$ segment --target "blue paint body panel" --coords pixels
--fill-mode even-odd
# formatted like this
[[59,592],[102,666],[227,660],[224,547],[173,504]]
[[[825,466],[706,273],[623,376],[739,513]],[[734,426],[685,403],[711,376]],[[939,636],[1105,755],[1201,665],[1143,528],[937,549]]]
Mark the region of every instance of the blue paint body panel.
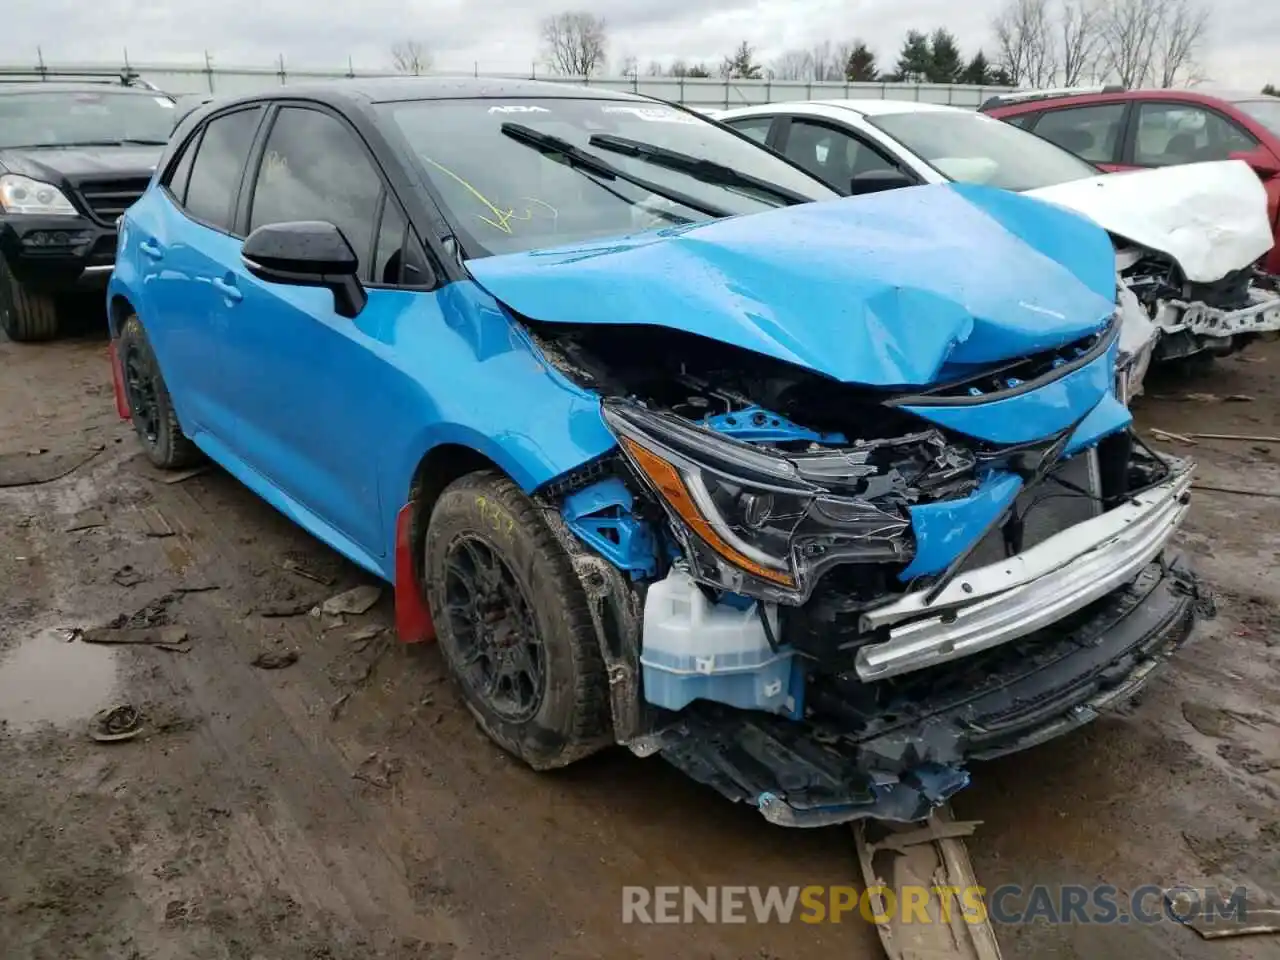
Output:
[[967,497],[947,501],[913,506],[910,510],[912,530],[916,540],[916,553],[912,561],[899,575],[903,581],[945,570],[951,562],[980,537],[984,531],[1016,497],[1022,488],[1022,480],[1016,475],[1005,472],[992,472],[977,489]]
[[[1037,389],[985,402],[951,406],[906,406],[902,408],[927,420],[975,438],[999,445],[1019,444],[1050,436],[1080,421],[1108,397],[1114,398],[1114,383],[1119,341],[1089,363]],[[1121,429],[1129,423],[1127,419],[1114,429]]]
[[1115,312],[1115,248],[1102,228],[1061,208],[1027,197],[972,185],[940,184],[790,207],[687,227],[667,228],[624,238],[468,261],[468,270],[485,289],[519,313],[544,322],[659,325],[715,339],[801,366],[844,382],[878,386],[931,384],[949,366],[983,364],[1057,347],[1099,329]]
[[[552,322],[662,324],[803,365],[836,379],[872,385],[926,384],[945,373],[1060,345],[1098,329],[1113,312],[1114,259],[1107,235],[1087,221],[1042,202],[979,187],[943,185],[797,207],[571,248],[488,258],[467,265],[478,282],[458,281],[433,292],[370,288],[368,304],[354,321],[337,316],[327,290],[264,283],[249,274],[240,260],[241,240],[192,222],[154,185],[128,212],[108,297],[124,297],[139,312],[164,370],[183,428],[202,449],[288,516],[368,570],[393,580],[395,518],[423,456],[446,444],[482,454],[529,492],[614,449],[615,439],[604,424],[596,395],[570,382],[541,357],[509,310]],[[997,444],[1037,438],[1085,417],[1071,443],[1081,448],[1128,423],[1128,412],[1110,395],[1114,351],[1060,381],[1018,397],[961,408],[919,408],[919,416]],[[566,520],[582,539],[635,577],[652,576],[668,538],[633,518],[629,493],[616,480],[577,493],[564,504]],[[912,510],[919,550],[911,574],[940,570],[1016,491],[998,476],[967,500]],[[763,411],[707,419],[707,427],[753,442],[843,442]],[[141,244],[160,250],[158,259],[140,254]]]
[[562,514],[568,526],[576,535],[617,567],[628,572],[633,579],[652,578],[657,575],[657,544],[650,526],[631,514],[635,499],[621,479],[611,477],[567,496],[562,507]]
[[[336,315],[331,294],[321,289],[269,284],[250,276],[240,261],[240,241],[186,219],[162,191],[153,188],[127,213],[121,259],[110,283],[108,298],[123,297],[138,311],[165,373],[183,429],[207,453],[279,509],[343,554],[388,580],[393,580],[395,519],[421,460],[433,448],[452,443],[482,454],[529,491],[611,450],[617,442],[600,417],[598,398],[568,381],[545,362],[503,308],[472,282],[457,282],[434,292],[370,289],[368,305],[354,321]],[[144,239],[161,249],[158,262],[137,252]],[[243,299],[227,300],[212,283],[236,287]]]

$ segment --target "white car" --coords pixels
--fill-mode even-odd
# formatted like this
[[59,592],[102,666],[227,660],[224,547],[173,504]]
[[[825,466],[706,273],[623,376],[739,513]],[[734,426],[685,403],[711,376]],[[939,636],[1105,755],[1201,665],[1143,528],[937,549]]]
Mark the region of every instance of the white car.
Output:
[[1109,232],[1116,243],[1122,307],[1126,307],[1125,349],[1133,366],[1129,378],[1136,394],[1151,353],[1151,321],[1161,331],[1153,351],[1157,358],[1233,352],[1254,334],[1280,330],[1280,295],[1253,267],[1273,243],[1263,186],[1248,165],[1234,160],[1107,174],[1045,139],[983,114],[941,105],[897,100],[831,100],[769,104],[718,111],[715,118],[784,155],[845,194],[859,194],[923,183],[971,182],[1027,193],[1087,215]]

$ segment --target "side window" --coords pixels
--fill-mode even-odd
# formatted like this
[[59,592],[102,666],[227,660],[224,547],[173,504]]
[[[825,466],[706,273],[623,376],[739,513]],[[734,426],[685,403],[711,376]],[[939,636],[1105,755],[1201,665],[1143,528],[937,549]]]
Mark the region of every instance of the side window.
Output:
[[360,277],[370,280],[374,232],[383,183],[363,144],[347,124],[329,114],[310,109],[287,107],[279,112],[267,138],[252,197],[250,213],[250,231],[265,224],[321,219],[338,226],[361,262]]
[[727,125],[763,145],[766,141],[773,121],[773,117],[752,117],[725,121]]
[[1036,134],[1091,162],[1098,163],[1110,163],[1116,160],[1127,105],[1124,101],[1104,104],[1049,110],[1042,114],[1033,129]]
[[208,123],[200,140],[189,175],[184,204],[187,211],[191,216],[221,230],[231,230],[233,211],[242,174],[261,114],[261,107],[217,117]]
[[1134,146],[1134,163],[1145,166],[1158,166],[1227,159],[1232,152],[1253,150],[1258,142],[1249,134],[1216,112],[1192,104],[1145,102],[1139,104],[1137,128]]
[[851,134],[802,119],[797,118],[790,121],[785,150],[786,156],[843,194],[850,192],[851,184],[854,178],[864,173],[895,170],[899,168],[876,150]]
[[1006,122],[1023,129],[1031,129],[1040,117],[1041,113],[1024,113],[1007,118]]
[[180,205],[185,204],[188,182],[195,155],[197,151],[200,139],[200,133],[193,134],[183,147],[177,162],[173,165],[164,181],[164,185]]

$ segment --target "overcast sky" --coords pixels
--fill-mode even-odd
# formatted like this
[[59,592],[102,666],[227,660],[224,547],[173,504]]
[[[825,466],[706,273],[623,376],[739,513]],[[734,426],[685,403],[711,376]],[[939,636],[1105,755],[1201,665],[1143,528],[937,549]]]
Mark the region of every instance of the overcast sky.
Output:
[[[526,71],[539,53],[538,24],[546,15],[570,8],[588,9],[608,20],[611,64],[618,65],[626,55],[669,62],[675,58],[716,63],[742,38],[753,43],[764,62],[788,49],[824,40],[865,39],[878,54],[882,66],[891,66],[905,30],[948,26],[959,38],[967,56],[982,45],[992,52],[989,21],[1002,0],[635,0],[527,0],[521,5],[443,0],[363,0],[339,4],[300,0],[0,0],[0,63],[29,63],[41,46],[46,61],[120,61],[126,46],[132,62],[174,62],[198,60],[207,49],[218,65],[266,65],[283,53],[287,65],[343,68],[349,55],[358,68],[388,68],[390,47],[398,40],[418,39],[432,52],[436,71],[469,72],[477,61],[482,72]],[[1280,80],[1280,4],[1274,0],[1209,0],[1215,11],[1203,60],[1213,83],[1251,89]]]

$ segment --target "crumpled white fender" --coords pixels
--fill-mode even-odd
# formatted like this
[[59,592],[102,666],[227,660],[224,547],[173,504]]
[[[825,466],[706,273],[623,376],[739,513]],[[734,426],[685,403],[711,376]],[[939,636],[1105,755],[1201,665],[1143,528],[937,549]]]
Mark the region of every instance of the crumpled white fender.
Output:
[[1027,194],[1064,206],[1087,216],[1114,235],[1174,258],[1188,282],[1211,283],[1258,260],[1274,245],[1265,189],[1256,173],[1243,161],[1227,160],[1108,174],[1031,190]]

